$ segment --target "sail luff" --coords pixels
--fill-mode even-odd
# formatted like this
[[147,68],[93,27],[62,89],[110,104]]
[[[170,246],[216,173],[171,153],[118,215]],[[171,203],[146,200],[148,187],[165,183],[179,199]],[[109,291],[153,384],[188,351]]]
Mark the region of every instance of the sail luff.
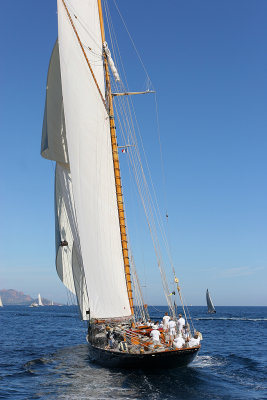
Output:
[[[127,235],[125,221],[124,205],[123,200],[119,160],[118,153],[118,149],[115,124],[114,119],[113,99],[111,89],[110,79],[107,56],[105,52],[103,52],[104,56],[104,64],[106,83],[107,92],[109,107],[109,112],[110,130],[112,150],[114,173],[115,177],[116,193],[118,212],[120,228],[121,240],[126,282],[128,296],[132,315],[134,314],[133,301],[133,293],[131,279],[131,275],[129,259],[129,254],[127,240]],[[105,42],[105,35],[103,17],[101,0],[98,0],[98,5],[101,34],[102,41],[103,47]]]

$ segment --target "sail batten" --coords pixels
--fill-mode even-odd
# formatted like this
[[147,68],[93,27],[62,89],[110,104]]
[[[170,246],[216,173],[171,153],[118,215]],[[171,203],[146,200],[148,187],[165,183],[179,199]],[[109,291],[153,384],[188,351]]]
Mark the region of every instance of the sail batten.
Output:
[[[79,236],[79,251],[82,261],[82,266],[89,299],[90,317],[95,318],[110,318],[125,317],[131,315],[125,280],[116,196],[111,144],[109,126],[109,119],[92,75],[89,70],[76,36],[71,25],[62,0],[58,0],[59,50],[60,65],[66,132],[70,170]],[[104,95],[105,91],[103,64],[99,62],[99,50],[102,46],[98,12],[97,0],[88,1],[74,0],[68,2],[69,9],[77,16],[82,15],[84,20],[90,27],[90,32],[77,22],[76,27],[82,42],[89,48],[88,55],[91,61],[93,71],[101,91]],[[72,258],[72,263],[81,266],[77,261],[77,253]],[[79,268],[77,266],[74,284],[80,281],[77,275]],[[84,301],[80,313],[84,314]]]

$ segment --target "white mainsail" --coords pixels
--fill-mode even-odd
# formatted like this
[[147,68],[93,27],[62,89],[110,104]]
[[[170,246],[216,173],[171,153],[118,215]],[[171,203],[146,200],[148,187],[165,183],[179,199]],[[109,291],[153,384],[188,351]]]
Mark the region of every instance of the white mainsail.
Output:
[[4,307],[3,306],[2,300],[0,295],[0,307]]
[[[62,0],[58,0],[59,48],[59,63],[56,62],[56,47],[54,51],[55,62],[51,59],[49,70],[51,83],[57,75],[56,84],[49,84],[49,78],[43,131],[42,152],[43,157],[57,161],[55,198],[56,202],[57,272],[64,283],[71,291],[75,289],[83,319],[87,319],[86,311],[90,311],[91,318],[105,318],[128,317],[131,313],[126,286],[116,196],[109,123],[109,117],[65,10]],[[105,87],[102,54],[102,45],[97,0],[70,0],[67,5],[92,68],[103,97],[105,97]],[[53,104],[50,108],[50,91],[57,90],[58,107],[55,116]],[[60,246],[59,242],[67,240],[68,246]],[[50,139],[50,135],[56,135],[57,140]],[[72,271],[72,280],[67,278]],[[63,100],[60,104],[62,89]],[[60,74],[57,72],[60,64]]]
[[39,306],[43,306],[42,299],[41,300],[41,296],[42,295],[38,294],[38,304]]

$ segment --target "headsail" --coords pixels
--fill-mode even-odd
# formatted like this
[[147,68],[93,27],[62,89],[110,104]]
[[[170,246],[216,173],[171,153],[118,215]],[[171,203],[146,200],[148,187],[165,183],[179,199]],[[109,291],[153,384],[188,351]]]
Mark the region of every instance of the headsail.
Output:
[[216,313],[216,311],[210,296],[208,289],[207,288],[206,294],[206,298],[208,310],[208,313]]
[[0,307],[4,307],[3,306],[2,300],[0,295]]

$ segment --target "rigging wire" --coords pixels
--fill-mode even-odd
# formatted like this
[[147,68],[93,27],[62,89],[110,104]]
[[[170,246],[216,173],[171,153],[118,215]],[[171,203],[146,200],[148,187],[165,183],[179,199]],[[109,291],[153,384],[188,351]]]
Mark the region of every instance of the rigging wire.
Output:
[[[170,291],[168,286],[158,238],[156,225],[158,227],[165,246],[175,281],[177,279],[170,248],[161,214],[157,197],[142,138],[133,105],[132,99],[127,96],[127,98],[118,98],[114,105],[114,109],[118,117],[118,122],[120,127],[120,131],[125,143],[133,143],[133,152],[130,148],[129,157],[129,163],[132,168],[132,173],[135,179],[140,197],[145,213],[160,271],[164,290],[168,305],[175,316],[175,306],[168,297]],[[104,0],[104,5],[113,55],[116,65],[121,65],[126,86],[121,82],[118,83],[111,78],[112,87],[117,91],[129,91],[127,80],[117,40],[110,15],[107,1]],[[160,152],[163,187],[166,188],[166,180],[164,168],[162,147],[160,135],[157,98],[155,94],[155,102],[157,129]],[[113,0],[114,4],[126,30],[145,73],[148,84],[152,84],[150,78],[134,42],[131,36],[115,0]],[[138,142],[134,126],[136,126],[143,156],[145,161],[145,165],[148,172],[149,180],[154,198],[154,202],[151,195],[148,182],[145,175],[144,168],[142,164],[141,157],[137,144]],[[179,289],[179,295],[186,320],[188,314],[191,321],[192,321],[188,308],[186,312],[182,295]],[[164,201],[166,206],[166,191],[164,188]],[[166,218],[168,218],[167,210],[166,212]]]
[[[137,140],[134,128],[134,123],[131,114],[130,109],[134,110],[132,102],[127,99],[124,102],[122,98],[118,100],[118,106],[115,102],[115,107],[118,115],[123,114],[126,119],[121,120],[119,116],[119,121],[122,133],[125,141],[125,135],[124,131],[129,132],[129,136],[132,140],[136,151],[130,154],[129,158],[133,167],[135,179],[136,181],[143,206],[147,219],[148,226],[151,233],[152,240],[156,254],[164,288],[165,295],[170,308],[174,314],[173,307],[168,296],[169,290],[166,278],[165,271],[163,267],[163,262],[158,239],[156,232],[157,231],[154,216],[158,219],[157,213],[155,212],[155,208],[148,186],[141,160],[141,157],[137,145]],[[149,171],[150,179],[152,182],[151,176],[142,140],[135,113],[134,112],[135,122],[138,128],[139,138],[141,142],[143,152],[145,156],[146,164]],[[106,13],[108,21],[108,26],[112,43],[112,47],[114,54],[116,54],[113,41],[112,42],[111,25],[107,12]],[[107,11],[107,3],[105,1],[105,7]],[[116,82],[112,84],[116,86]],[[119,107],[121,111],[117,111]],[[155,195],[156,196],[155,190],[153,190]]]

